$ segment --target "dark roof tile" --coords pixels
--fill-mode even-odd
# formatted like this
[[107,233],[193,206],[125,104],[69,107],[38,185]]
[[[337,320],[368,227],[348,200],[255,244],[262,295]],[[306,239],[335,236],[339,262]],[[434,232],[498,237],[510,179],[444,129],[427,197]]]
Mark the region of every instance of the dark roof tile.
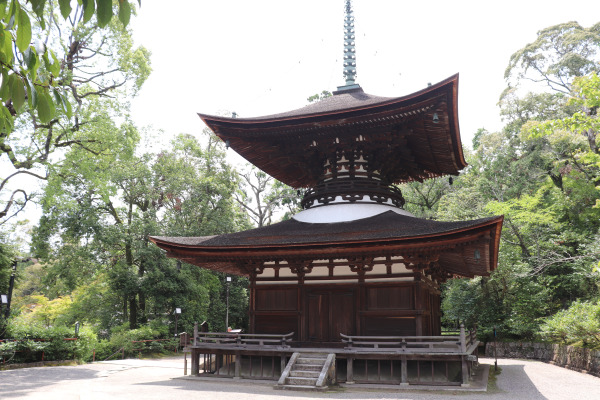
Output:
[[365,241],[424,237],[454,232],[485,224],[498,218],[492,217],[468,221],[446,222],[423,219],[399,214],[391,211],[371,217],[348,222],[328,223],[310,223],[300,222],[292,219],[264,227],[228,234],[210,237],[154,237],[161,241],[187,246],[206,248],[214,247],[263,246],[274,246],[290,244],[323,244],[341,242]]

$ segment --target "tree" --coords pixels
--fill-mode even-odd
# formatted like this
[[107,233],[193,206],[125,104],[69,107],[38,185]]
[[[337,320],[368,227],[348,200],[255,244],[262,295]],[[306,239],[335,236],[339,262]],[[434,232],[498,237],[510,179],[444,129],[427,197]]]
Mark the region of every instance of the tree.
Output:
[[9,277],[12,272],[12,264],[14,255],[12,249],[7,245],[0,241],[0,293],[4,294],[8,293],[8,289]]
[[29,3],[12,0],[7,9],[7,2],[0,2],[0,17],[5,28],[0,38],[0,70],[2,77],[0,92],[0,156],[11,168],[4,168],[0,180],[0,224],[4,223],[24,208],[33,195],[26,178],[45,181],[60,162],[62,153],[67,149],[76,146],[100,158],[121,145],[108,131],[104,137],[98,136],[93,126],[107,117],[125,117],[127,107],[122,99],[137,92],[149,73],[149,54],[144,48],[134,48],[130,32],[123,28],[129,21],[132,8],[128,0],[119,1],[119,21],[112,19],[112,0],[80,1],[72,8],[69,0],[58,1],[62,18],[57,15],[56,3],[52,1],[36,0]]
[[[79,0],[73,9],[70,0],[58,0],[57,4],[53,1],[39,0],[23,1],[9,0],[0,2],[0,19],[3,29],[0,39],[0,70],[3,88],[2,97],[3,103],[0,107],[0,125],[4,133],[9,133],[13,124],[13,118],[21,112],[25,101],[34,102],[33,98],[38,97],[40,102],[33,105],[31,111],[44,121],[48,115],[48,108],[67,107],[68,99],[60,90],[60,82],[63,78],[59,59],[49,45],[61,36],[61,21],[57,14],[59,11],[64,21],[73,25],[88,24],[103,28],[111,22],[114,12],[112,0],[103,0],[89,1]],[[129,0],[118,1],[118,18],[124,28],[128,25],[134,7]],[[66,58],[67,63],[77,57],[83,48],[78,46],[86,46],[85,42],[80,41],[71,48],[70,57]]]
[[332,96],[332,93],[326,90],[324,90],[320,93],[318,93],[311,96],[307,98],[307,100],[309,103],[313,103],[318,102],[324,99]]
[[572,94],[572,83],[574,78],[600,71],[600,23],[585,29],[575,22],[569,22],[552,26],[539,31],[536,41],[527,45],[512,55],[505,73],[505,77],[509,83],[509,88],[516,86],[523,80],[544,84],[553,91],[560,92],[568,95]]
[[251,219],[257,227],[262,227],[271,224],[276,213],[287,209],[283,218],[288,218],[299,209],[300,197],[299,192],[288,186],[276,180],[262,171],[251,165],[250,168],[239,174],[241,181],[240,189],[235,193],[235,198],[241,208],[245,210]]
[[[505,220],[501,239],[498,269],[489,277],[470,282],[467,288],[459,281],[448,281],[443,309],[451,316],[462,313],[463,318],[477,319],[487,333],[495,325],[507,336],[526,338],[537,337],[542,320],[579,299],[585,300],[598,298],[598,278],[594,270],[600,258],[597,244],[600,221],[597,154],[598,145],[596,107],[599,92],[597,78],[600,56],[600,23],[586,30],[573,22],[547,28],[538,33],[538,39],[512,55],[505,75],[508,85],[500,100],[501,112],[507,122],[502,132],[479,131],[474,138],[474,155],[469,160],[470,165],[456,182],[469,185],[441,198],[438,212],[456,215],[471,197],[476,199],[484,206],[479,208],[483,214],[504,214]],[[469,289],[480,300],[475,309],[456,303],[457,294]],[[536,90],[524,94],[523,88]]]
[[434,216],[441,198],[449,191],[450,187],[449,178],[444,177],[425,180],[424,182],[410,182],[402,185],[401,189],[406,202],[405,209],[422,218],[429,218]]
[[[50,298],[66,294],[85,286],[99,293],[109,293],[112,304],[100,303],[120,317],[109,322],[104,313],[95,312],[100,322],[113,324],[107,328],[126,322],[131,329],[150,320],[161,321],[177,307],[189,305],[185,318],[209,318],[210,293],[221,290],[215,278],[190,266],[183,267],[166,258],[159,248],[148,242],[149,235],[180,235],[199,236],[226,233],[248,226],[231,197],[237,186],[236,176],[225,160],[224,150],[213,136],[208,136],[207,147],[202,147],[196,139],[188,135],[180,135],[172,143],[173,151],[136,156],[132,150],[102,159],[103,164],[82,149],[74,148],[66,155],[62,168],[50,179],[45,191],[44,212],[36,238],[36,249],[47,263],[46,280],[54,290],[47,293]],[[126,142],[136,143],[137,131],[127,123],[120,128],[106,127],[123,133]],[[94,304],[89,296],[80,296],[80,304]]]
[[[562,190],[563,176],[568,175],[567,171],[575,170],[586,175],[587,180],[595,180],[594,171],[590,173],[582,163],[582,159],[598,157],[597,121],[596,114],[597,107],[598,81],[597,74],[600,70],[600,23],[588,28],[583,28],[574,21],[549,27],[538,32],[538,39],[512,55],[504,76],[509,84],[501,99],[504,114],[512,121],[520,121],[513,128],[515,132],[522,129],[524,142],[541,149],[545,156],[545,169],[555,185]],[[542,84],[551,89],[551,93],[528,93],[524,101],[517,98],[515,89],[523,80]],[[585,150],[581,135],[586,140],[589,148]],[[581,151],[589,155],[580,158]]]
[[202,137],[206,142],[204,148],[192,135],[179,135],[172,143],[173,151],[160,153],[153,169],[157,182],[158,197],[156,201],[164,207],[166,213],[161,221],[161,229],[171,235],[198,236],[229,233],[250,227],[247,217],[241,213],[233,196],[239,186],[239,176],[227,162],[222,142],[206,128]]

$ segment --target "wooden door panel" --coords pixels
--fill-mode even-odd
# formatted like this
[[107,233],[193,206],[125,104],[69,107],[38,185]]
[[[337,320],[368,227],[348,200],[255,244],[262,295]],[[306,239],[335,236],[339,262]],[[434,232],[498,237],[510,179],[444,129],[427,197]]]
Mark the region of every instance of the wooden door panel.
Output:
[[262,289],[258,288],[255,293],[255,309],[258,311],[293,311],[297,310],[297,288],[270,289]]
[[309,341],[321,342],[328,341],[329,331],[329,297],[327,293],[312,293],[308,295],[308,316],[307,320],[308,326]]
[[332,291],[330,294],[330,318],[329,341],[341,341],[340,333],[343,333],[347,335],[354,335],[356,331],[355,328],[355,301],[353,292],[338,292]]

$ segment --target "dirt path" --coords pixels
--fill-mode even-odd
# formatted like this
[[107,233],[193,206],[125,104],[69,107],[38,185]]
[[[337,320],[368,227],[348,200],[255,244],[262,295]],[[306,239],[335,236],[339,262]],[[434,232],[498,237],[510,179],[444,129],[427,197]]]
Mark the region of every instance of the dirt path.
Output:
[[[547,399],[552,400],[572,399],[579,400],[600,400],[600,378],[568,370],[540,362],[516,360],[498,360],[502,371],[497,380],[496,389],[489,392],[417,392],[405,391],[389,392],[344,390],[325,393],[315,393],[276,391],[268,384],[255,384],[247,381],[217,380],[194,380],[176,379],[183,374],[183,361],[179,357],[159,360],[122,360],[68,367],[56,367],[34,368],[6,371],[0,371],[0,400],[23,399],[63,400],[80,399],[159,399],[163,400],[208,399],[239,400],[256,399],[273,400],[278,398],[293,399],[319,398],[328,399],[365,399],[438,400],[452,398],[503,400]],[[493,364],[493,360],[485,359],[481,361]]]

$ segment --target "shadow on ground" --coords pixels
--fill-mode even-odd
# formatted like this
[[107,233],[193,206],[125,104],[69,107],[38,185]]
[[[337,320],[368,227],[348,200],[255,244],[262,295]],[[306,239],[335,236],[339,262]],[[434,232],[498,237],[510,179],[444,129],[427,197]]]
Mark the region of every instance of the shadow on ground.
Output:
[[4,371],[0,374],[0,399],[4,399],[14,397],[21,397],[25,394],[30,392],[43,391],[43,387],[50,385],[54,385],[62,381],[89,380],[96,378],[98,375],[98,370],[89,369],[84,366],[76,367],[48,367],[26,368]]

